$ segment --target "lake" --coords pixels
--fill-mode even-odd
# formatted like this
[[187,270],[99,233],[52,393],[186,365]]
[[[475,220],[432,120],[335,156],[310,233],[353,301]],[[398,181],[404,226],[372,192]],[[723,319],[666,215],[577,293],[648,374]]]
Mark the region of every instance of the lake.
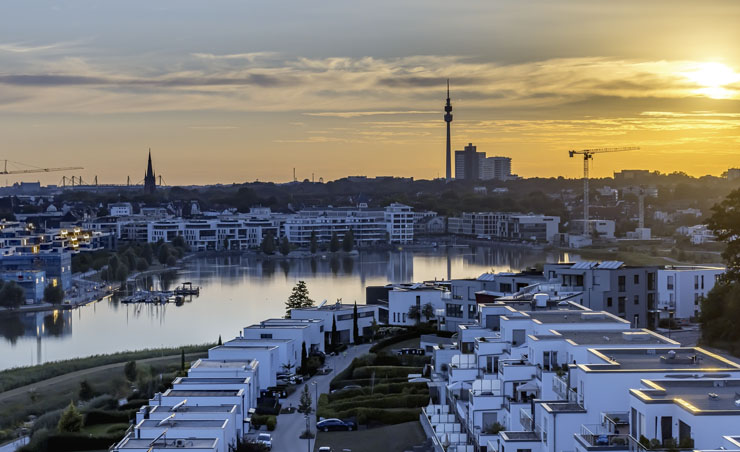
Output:
[[226,341],[237,335],[242,327],[273,317],[285,315],[284,303],[298,279],[306,281],[312,299],[318,303],[323,300],[365,303],[365,286],[438,279],[476,277],[487,271],[520,270],[544,262],[557,262],[568,258],[562,254],[521,247],[495,246],[462,246],[406,251],[368,251],[352,257],[322,257],[285,260],[233,255],[220,257],[200,256],[184,261],[180,269],[136,281],[139,288],[170,289],[187,280],[201,287],[200,296],[189,299],[181,305],[121,304],[116,297],[71,310],[37,313],[0,317],[0,369],[36,364],[51,361],[127,350],[217,342],[219,335]]

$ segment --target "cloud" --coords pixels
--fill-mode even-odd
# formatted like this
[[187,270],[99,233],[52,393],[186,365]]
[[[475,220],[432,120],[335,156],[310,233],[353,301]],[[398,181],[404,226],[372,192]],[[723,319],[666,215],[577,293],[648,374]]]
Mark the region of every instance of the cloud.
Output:
[[408,111],[356,111],[334,112],[314,112],[302,113],[307,116],[324,117],[351,118],[384,115],[416,115],[439,114],[439,111],[432,111],[434,110],[424,111],[410,110]]
[[42,45],[28,45],[24,43],[0,43],[0,52],[5,52],[18,54],[42,52],[50,50],[56,50],[69,47],[79,42],[57,42],[59,43],[54,43]]
[[276,52],[269,52],[266,51],[262,52],[239,53],[229,54],[198,53],[192,53],[191,55],[199,59],[212,60],[243,60],[249,62],[253,62],[261,59],[272,58],[278,55]]

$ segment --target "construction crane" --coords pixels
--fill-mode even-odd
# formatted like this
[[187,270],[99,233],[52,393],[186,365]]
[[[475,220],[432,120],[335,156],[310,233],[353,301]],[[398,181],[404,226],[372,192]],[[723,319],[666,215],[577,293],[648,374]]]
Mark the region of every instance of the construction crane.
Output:
[[619,147],[617,148],[603,148],[579,150],[572,150],[568,151],[571,158],[577,155],[583,155],[583,160],[584,164],[583,169],[584,195],[583,206],[584,204],[583,231],[583,235],[588,236],[590,231],[589,222],[589,160],[593,159],[593,155],[598,153],[619,152],[637,150],[641,149],[638,147]]
[[[8,160],[4,160],[4,169],[0,173],[0,174],[4,175],[19,174],[40,173],[61,171],[76,170],[81,170],[85,168],[79,167],[68,167],[46,168],[38,168],[32,167],[31,169],[17,170],[8,170]],[[13,163],[18,163],[16,162],[10,162]]]

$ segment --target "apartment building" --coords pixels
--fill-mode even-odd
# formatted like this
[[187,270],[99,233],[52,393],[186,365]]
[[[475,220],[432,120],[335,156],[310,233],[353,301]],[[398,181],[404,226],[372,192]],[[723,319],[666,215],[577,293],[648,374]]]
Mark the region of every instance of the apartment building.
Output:
[[[331,343],[332,339],[332,331],[335,325],[338,344],[349,344],[372,336],[372,325],[379,322],[379,315],[380,305],[357,305],[338,302],[329,304],[323,303],[315,307],[292,309],[290,315],[291,319],[307,320],[312,319],[318,319],[322,321],[324,326],[324,344]],[[354,338],[354,313],[357,308],[357,322],[360,338]]]
[[560,218],[555,216],[537,215],[529,215],[513,213],[491,212],[467,212],[458,217],[448,217],[448,233],[455,234],[473,236],[480,238],[504,240],[552,242],[558,234]]
[[680,319],[688,319],[697,318],[701,310],[701,300],[706,297],[725,271],[725,267],[697,266],[671,266],[658,270],[658,306],[661,318],[673,317]]

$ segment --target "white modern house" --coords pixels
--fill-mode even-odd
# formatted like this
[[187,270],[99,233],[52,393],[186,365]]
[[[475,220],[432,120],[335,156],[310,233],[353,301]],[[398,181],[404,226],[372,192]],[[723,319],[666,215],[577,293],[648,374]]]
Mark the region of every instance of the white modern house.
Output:
[[[325,332],[327,328],[322,319],[287,319],[277,318],[275,319],[268,319],[256,324],[248,326],[243,329],[242,337],[248,339],[291,339],[296,341],[297,347],[300,350],[305,342],[307,352],[325,352]],[[329,330],[332,325],[328,325]]]
[[670,316],[680,319],[689,319],[698,317],[701,310],[701,300],[705,298],[725,271],[725,267],[699,266],[670,266],[658,271],[658,308],[661,312],[661,316],[665,318]]
[[[332,330],[336,324],[336,332],[339,343],[355,343],[354,332],[354,315],[355,305],[346,303],[337,302],[330,304],[322,303],[315,307],[292,309],[290,315],[291,319],[302,320],[319,319],[323,322],[324,330],[324,343],[330,343]],[[372,328],[373,322],[379,322],[379,306],[374,305],[356,304],[358,329],[361,337],[370,337],[372,334]]]

